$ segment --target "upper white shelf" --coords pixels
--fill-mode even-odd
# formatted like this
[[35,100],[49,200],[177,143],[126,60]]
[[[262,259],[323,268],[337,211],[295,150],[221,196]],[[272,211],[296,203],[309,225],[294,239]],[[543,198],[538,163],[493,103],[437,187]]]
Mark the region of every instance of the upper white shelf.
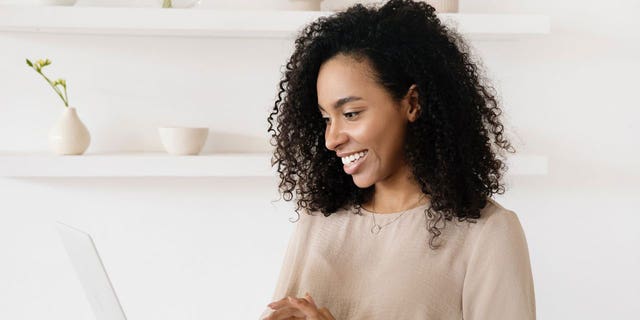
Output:
[[[322,16],[330,15],[335,12],[321,11],[278,11],[274,10],[246,11],[223,11],[207,9],[120,8],[109,7],[19,6],[0,6],[0,31],[87,34],[128,35],[197,37],[248,37],[271,38],[292,38],[305,25]],[[454,26],[461,32],[471,38],[515,38],[532,35],[548,34],[550,30],[550,19],[547,15],[497,14],[438,14],[442,21],[448,25]]]
[[[263,153],[206,154],[194,156],[175,156],[160,152],[148,153],[129,153],[95,154],[90,153],[79,156],[60,156],[50,153],[3,152],[0,155],[0,177],[106,177],[269,177],[274,178],[278,177],[276,168],[270,166],[271,154]],[[548,171],[547,158],[543,156],[529,155],[510,155],[507,161],[509,168],[508,175],[546,175]]]

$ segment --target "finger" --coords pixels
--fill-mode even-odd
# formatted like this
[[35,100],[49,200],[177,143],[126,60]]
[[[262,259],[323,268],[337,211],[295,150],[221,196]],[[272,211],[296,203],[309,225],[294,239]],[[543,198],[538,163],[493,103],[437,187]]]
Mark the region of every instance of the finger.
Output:
[[316,309],[317,307],[317,306],[315,302],[309,293],[307,292],[305,295],[305,299],[307,299]]
[[[286,300],[282,301],[279,301],[271,307],[270,308],[274,310],[279,310],[285,308],[299,308],[294,303],[288,299],[290,297],[285,297],[284,299]],[[292,297],[291,297],[292,299],[296,299]]]
[[[268,304],[267,306],[275,310],[279,309],[288,305],[291,303],[287,300],[289,296],[285,296],[285,297],[279,300],[274,301]],[[313,306],[317,308],[317,306],[315,302],[308,292],[307,292],[304,299],[306,299],[311,302]]]
[[305,316],[313,318],[317,318],[319,314],[319,312],[317,308],[311,304],[308,300],[289,297],[289,300],[293,306],[298,308],[299,310],[303,312]]
[[271,308],[272,309],[277,310],[289,304],[287,297],[286,295],[285,297],[279,300],[272,302],[267,306]]
[[297,317],[304,318],[304,314],[298,308],[292,307],[283,307],[271,313],[266,319],[269,320],[281,320],[288,319],[293,317],[294,319]]

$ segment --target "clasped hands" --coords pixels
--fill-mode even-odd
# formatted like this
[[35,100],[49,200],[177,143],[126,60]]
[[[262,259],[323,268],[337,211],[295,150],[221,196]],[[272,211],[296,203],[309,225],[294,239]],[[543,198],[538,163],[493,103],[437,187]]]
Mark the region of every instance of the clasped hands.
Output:
[[297,319],[318,320],[336,320],[327,308],[318,308],[313,299],[307,292],[304,298],[286,297],[273,302],[268,305],[270,308],[275,310],[267,317],[262,319],[265,320]]

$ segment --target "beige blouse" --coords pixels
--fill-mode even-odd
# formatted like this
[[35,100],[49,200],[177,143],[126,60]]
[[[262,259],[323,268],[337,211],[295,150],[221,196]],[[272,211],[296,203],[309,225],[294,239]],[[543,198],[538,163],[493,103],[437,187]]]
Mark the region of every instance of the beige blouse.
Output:
[[[442,246],[434,252],[428,245],[429,234],[426,228],[425,204],[409,210],[394,222],[386,226],[377,234],[372,234],[373,214],[377,224],[383,225],[400,216],[402,212],[377,214],[362,209],[362,216],[343,209],[325,218],[320,212],[302,213],[291,236],[271,302],[287,296],[303,297],[308,291],[319,307],[327,307],[337,320],[407,319],[524,320],[536,318],[534,287],[526,238],[516,213],[504,208],[491,198],[476,223],[448,221],[440,236]],[[268,307],[259,318],[265,317],[273,311]]]

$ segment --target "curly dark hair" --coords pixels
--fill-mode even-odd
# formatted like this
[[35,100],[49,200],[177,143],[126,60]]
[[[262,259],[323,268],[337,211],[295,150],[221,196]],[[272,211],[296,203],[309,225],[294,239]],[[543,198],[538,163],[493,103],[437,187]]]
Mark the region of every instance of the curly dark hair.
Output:
[[[268,118],[271,145],[275,147],[271,165],[276,165],[280,180],[279,190],[286,201],[292,200],[294,190],[297,197],[296,214],[302,207],[309,211],[320,211],[327,217],[341,208],[354,208],[354,213],[361,214],[360,206],[372,198],[375,185],[365,188],[357,187],[350,176],[343,172],[341,159],[325,147],[325,123],[318,109],[316,82],[321,64],[340,53],[360,61],[366,58],[373,67],[376,80],[398,102],[404,97],[411,85],[416,83],[421,111],[416,121],[408,123],[404,153],[413,174],[419,182],[423,193],[430,195],[431,201],[424,213],[428,216],[426,229],[431,233],[429,246],[435,250],[434,240],[441,234],[439,223],[444,227],[453,217],[475,223],[491,194],[506,192],[501,180],[507,168],[502,150],[515,151],[503,135],[503,127],[499,118],[502,112],[494,89],[482,74],[481,63],[472,57],[469,47],[457,32],[443,25],[437,16],[434,8],[426,3],[407,0],[391,0],[378,7],[357,4],[341,12],[319,18],[302,29],[295,41],[295,51],[288,60],[273,109]],[[277,125],[274,129],[274,116],[277,116]]]

